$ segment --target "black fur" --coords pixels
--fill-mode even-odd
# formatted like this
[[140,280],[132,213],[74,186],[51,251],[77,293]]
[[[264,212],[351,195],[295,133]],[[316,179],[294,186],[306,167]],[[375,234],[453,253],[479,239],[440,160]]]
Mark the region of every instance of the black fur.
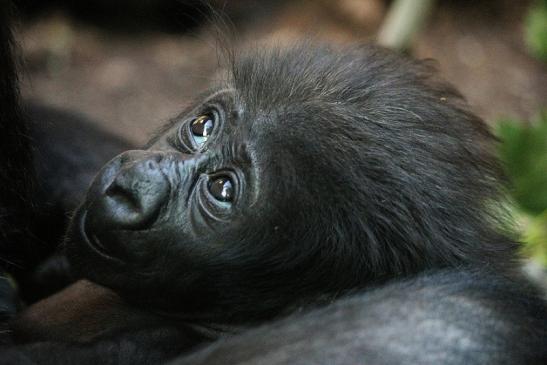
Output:
[[7,271],[22,283],[23,297],[32,301],[51,291],[33,272],[35,267],[56,250],[65,232],[69,214],[83,197],[95,173],[113,156],[131,147],[128,142],[99,130],[79,115],[31,103],[21,105],[19,93],[16,57],[11,56],[17,49],[11,30],[11,16],[13,11],[9,1],[1,1],[0,6],[0,141],[3,153],[0,160],[0,270]]
[[14,45],[9,21],[11,8],[0,3],[0,52],[0,146],[2,146],[2,156],[0,160],[0,343],[9,342],[9,338],[1,334],[6,333],[6,321],[15,314],[18,307],[18,300],[13,282],[6,272],[19,276],[26,268],[27,263],[33,259],[31,228],[34,214],[30,198],[32,194],[34,179],[32,168],[32,158],[27,126],[24,120],[20,107],[17,80],[16,66],[11,55],[14,50]]
[[10,19],[11,7],[1,4],[0,9],[0,144],[2,151],[0,174],[0,270],[8,270],[13,273],[20,273],[23,269],[28,269],[27,264],[34,256],[33,252],[32,225],[34,213],[31,202],[31,197],[35,183],[35,177],[32,168],[32,158],[28,128],[26,123],[23,119],[23,113],[20,106],[17,80],[16,65],[11,55],[15,47],[10,28]]
[[171,365],[292,364],[334,365],[339,364],[500,364],[544,364],[547,357],[545,303],[531,289],[480,271],[441,270],[420,275],[414,278],[396,281],[303,315],[298,313],[282,321],[257,328],[237,337],[222,340],[192,355],[175,360]]
[[22,294],[27,302],[33,302],[52,294],[77,278],[70,273],[65,255],[56,254],[50,257],[59,247],[63,239],[70,216],[79,203],[85,196],[85,192],[97,171],[114,156],[133,147],[131,143],[119,137],[107,133],[79,114],[33,103],[27,103],[23,106],[28,119],[34,155],[34,169],[38,180],[33,198],[34,204],[39,210],[34,225],[34,233],[39,239],[35,247],[41,247],[40,264],[25,279],[22,286]]

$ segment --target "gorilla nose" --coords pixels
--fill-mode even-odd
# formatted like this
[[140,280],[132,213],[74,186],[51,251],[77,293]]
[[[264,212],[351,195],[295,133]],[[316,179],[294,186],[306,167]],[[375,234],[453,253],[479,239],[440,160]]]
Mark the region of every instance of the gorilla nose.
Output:
[[[169,194],[169,184],[160,166],[161,154],[152,154],[122,163],[118,172],[97,202],[105,223],[113,225],[119,228],[139,228],[154,220]],[[129,159],[122,155],[122,159]]]

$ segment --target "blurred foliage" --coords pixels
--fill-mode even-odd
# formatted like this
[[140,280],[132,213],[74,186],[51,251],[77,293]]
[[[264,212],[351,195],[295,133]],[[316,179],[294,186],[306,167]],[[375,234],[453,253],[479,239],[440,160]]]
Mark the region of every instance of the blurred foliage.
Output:
[[513,120],[503,120],[498,125],[498,135],[503,142],[500,148],[501,157],[506,166],[508,174],[512,180],[515,200],[521,208],[534,215],[540,214],[547,209],[547,110],[538,119],[527,125]]
[[540,59],[547,62],[547,0],[538,0],[531,8],[525,21],[525,40],[527,45],[533,54]]
[[525,254],[534,258],[547,267],[547,210],[537,217],[524,216],[520,219],[526,219],[523,223],[523,232],[524,252]]
[[515,215],[523,230],[522,238],[525,245],[525,252],[547,265],[547,110],[535,120],[528,124],[512,120],[501,120],[497,126],[497,134],[502,142],[499,149],[500,155],[512,183],[512,199],[515,203]]

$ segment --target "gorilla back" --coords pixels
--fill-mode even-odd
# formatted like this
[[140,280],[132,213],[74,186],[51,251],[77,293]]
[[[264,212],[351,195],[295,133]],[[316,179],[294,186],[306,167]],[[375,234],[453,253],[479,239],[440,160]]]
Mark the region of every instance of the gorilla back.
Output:
[[501,233],[492,212],[500,190],[500,172],[494,153],[493,139],[484,123],[470,112],[458,92],[437,77],[431,66],[373,46],[338,51],[319,46],[299,45],[285,50],[266,49],[232,60],[229,76],[201,100],[177,117],[150,141],[146,149],[126,152],[108,163],[96,178],[69,231],[68,253],[74,267],[84,276],[117,291],[136,304],[150,306],[182,318],[209,323],[247,323],[263,320],[306,304],[332,300],[347,292],[426,270],[448,267],[482,267],[511,271],[514,243]]

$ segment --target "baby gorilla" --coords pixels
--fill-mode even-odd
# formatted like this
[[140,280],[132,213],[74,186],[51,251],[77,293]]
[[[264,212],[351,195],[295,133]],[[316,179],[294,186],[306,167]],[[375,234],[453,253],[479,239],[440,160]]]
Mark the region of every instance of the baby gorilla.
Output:
[[[496,206],[502,188],[494,141],[485,124],[468,110],[466,103],[451,86],[439,79],[431,66],[373,46],[339,50],[303,44],[287,49],[260,50],[233,60],[224,81],[155,136],[143,150],[125,152],[108,163],[97,176],[69,228],[66,251],[73,269],[80,275],[114,290],[136,307],[160,314],[175,324],[197,328],[228,328],[237,331],[264,321],[338,300],[324,309],[283,321],[227,342],[220,342],[189,358],[189,363],[204,363],[211,353],[211,363],[238,363],[252,360],[258,363],[357,363],[365,353],[372,363],[396,363],[413,358],[416,363],[470,363],[477,350],[476,362],[530,362],[546,359],[547,308],[535,292],[515,271],[514,242],[500,231]],[[113,350],[103,343],[87,350],[56,347],[59,359],[101,358]],[[155,337],[154,347],[139,339],[123,361],[134,364],[160,348]],[[527,342],[518,349],[509,348],[513,340]],[[280,358],[259,356],[287,350]],[[353,299],[338,299],[353,294]]]
[[135,302],[194,320],[236,323],[261,320],[321,298],[328,301],[345,292],[428,269],[462,265],[499,266],[508,267],[514,244],[497,232],[486,209],[498,192],[498,173],[491,137],[482,121],[468,112],[457,92],[434,77],[431,67],[370,46],[338,53],[325,48],[297,47],[287,50],[267,50],[235,61],[228,80],[171,123],[141,151],[126,151],[106,165],[95,180],[70,229],[68,252],[74,268],[86,277],[112,288]]

